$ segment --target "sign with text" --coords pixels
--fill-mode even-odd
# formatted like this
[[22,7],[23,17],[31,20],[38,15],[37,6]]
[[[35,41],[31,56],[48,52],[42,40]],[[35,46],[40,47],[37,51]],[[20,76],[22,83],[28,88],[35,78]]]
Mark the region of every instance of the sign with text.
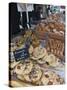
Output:
[[15,60],[17,61],[25,59],[29,57],[29,53],[27,48],[24,48],[14,51]]

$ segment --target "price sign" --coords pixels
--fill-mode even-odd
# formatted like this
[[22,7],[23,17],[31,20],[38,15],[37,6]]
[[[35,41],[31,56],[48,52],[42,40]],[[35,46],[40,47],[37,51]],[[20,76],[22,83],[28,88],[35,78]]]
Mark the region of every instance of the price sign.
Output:
[[16,61],[23,60],[29,57],[29,53],[27,48],[23,48],[15,51],[14,52],[15,59]]

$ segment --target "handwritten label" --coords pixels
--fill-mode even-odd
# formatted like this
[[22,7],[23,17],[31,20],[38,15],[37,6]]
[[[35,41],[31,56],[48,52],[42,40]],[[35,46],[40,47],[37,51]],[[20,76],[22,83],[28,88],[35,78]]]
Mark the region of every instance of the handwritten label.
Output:
[[14,51],[14,54],[16,61],[27,59],[29,57],[29,53],[27,48],[22,48],[24,49],[21,49]]

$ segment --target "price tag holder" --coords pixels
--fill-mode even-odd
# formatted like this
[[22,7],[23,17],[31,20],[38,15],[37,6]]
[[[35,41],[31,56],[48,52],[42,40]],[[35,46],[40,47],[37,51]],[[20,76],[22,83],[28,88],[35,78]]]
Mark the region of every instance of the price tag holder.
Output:
[[29,57],[29,53],[27,48],[24,48],[14,51],[14,56],[16,61],[23,60],[27,59]]

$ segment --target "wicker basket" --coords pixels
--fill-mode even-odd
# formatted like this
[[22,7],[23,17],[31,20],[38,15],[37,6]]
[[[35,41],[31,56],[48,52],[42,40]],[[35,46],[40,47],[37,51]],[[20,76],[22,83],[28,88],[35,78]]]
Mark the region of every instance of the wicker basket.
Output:
[[65,57],[64,52],[64,44],[65,40],[64,42],[64,36],[61,36],[52,32],[48,33],[48,38],[46,46],[47,51],[52,53],[56,56],[63,60],[64,60],[64,55]]

